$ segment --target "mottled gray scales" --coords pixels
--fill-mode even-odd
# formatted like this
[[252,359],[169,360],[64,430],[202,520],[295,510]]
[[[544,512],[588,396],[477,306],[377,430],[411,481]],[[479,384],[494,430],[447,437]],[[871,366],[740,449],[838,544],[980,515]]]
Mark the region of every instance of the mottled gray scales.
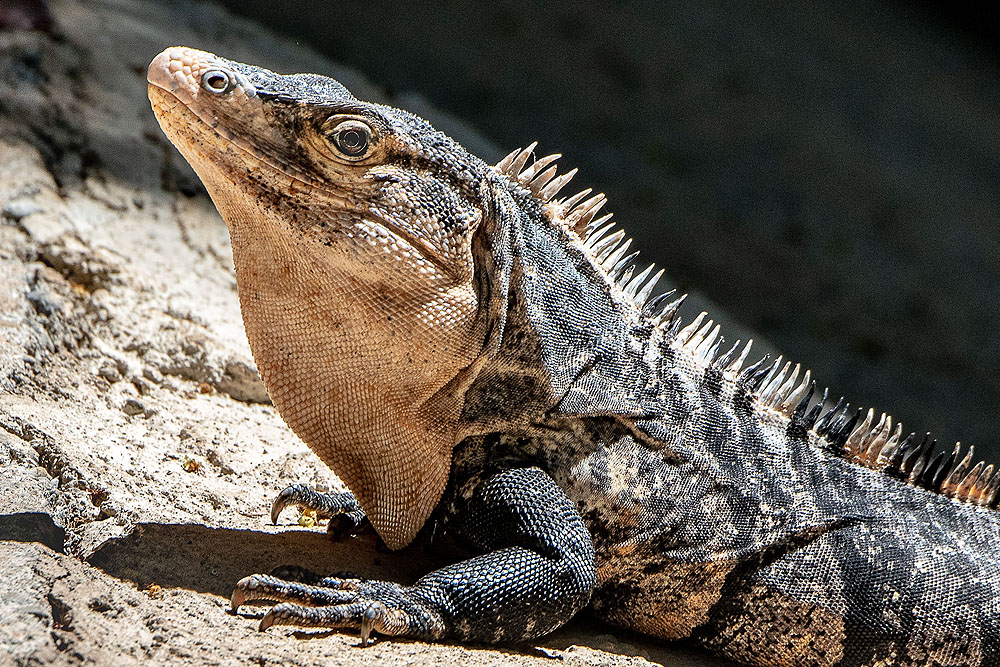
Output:
[[330,517],[333,534],[373,527],[391,549],[406,546],[427,525],[452,533],[471,553],[409,586],[287,567],[242,579],[233,595],[233,609],[254,598],[276,602],[261,623],[358,629],[361,634],[497,642],[531,639],[558,627],[587,605],[610,623],[666,639],[691,637],[712,651],[749,665],[992,665],[1000,663],[1000,471],[974,459],[971,448],[936,448],[934,441],[909,435],[891,416],[827,401],[806,368],[782,359],[751,362],[751,343],[725,344],[720,328],[704,314],[685,325],[676,316],[681,298],[653,293],[660,273],[641,264],[593,190],[564,194],[575,172],[560,169],[557,155],[535,157],[535,143],[490,167],[412,113],[357,100],[339,83],[318,75],[282,75],[178,46],[158,55],[149,68],[149,95],[160,125],[198,173],[229,227],[242,310],[251,349],[276,407],[290,426],[349,486],[351,494],[321,494],[293,485],[276,499],[272,513],[297,504]]

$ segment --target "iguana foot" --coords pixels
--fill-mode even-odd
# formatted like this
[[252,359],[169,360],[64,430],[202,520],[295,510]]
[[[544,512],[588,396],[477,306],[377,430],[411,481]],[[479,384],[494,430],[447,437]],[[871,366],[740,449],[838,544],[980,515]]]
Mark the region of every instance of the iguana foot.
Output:
[[[268,600],[280,602],[268,611],[261,620],[259,627],[262,631],[273,625],[288,625],[323,628],[351,628],[360,630],[362,645],[367,644],[373,631],[388,636],[405,636],[418,639],[441,639],[445,634],[445,623],[437,609],[420,595],[416,587],[405,587],[395,583],[354,578],[322,577],[317,585],[287,580],[271,575],[256,574],[246,577],[237,583],[231,599],[231,608],[234,613],[247,601]],[[302,575],[306,578],[316,574],[301,568],[282,568],[286,573]]]
[[280,492],[272,504],[271,513],[272,523],[276,523],[282,510],[290,506],[296,506],[301,509],[315,511],[319,519],[330,519],[326,531],[336,539],[348,534],[356,534],[371,526],[367,518],[354,496],[350,492],[334,493],[320,493],[304,485],[292,485]]

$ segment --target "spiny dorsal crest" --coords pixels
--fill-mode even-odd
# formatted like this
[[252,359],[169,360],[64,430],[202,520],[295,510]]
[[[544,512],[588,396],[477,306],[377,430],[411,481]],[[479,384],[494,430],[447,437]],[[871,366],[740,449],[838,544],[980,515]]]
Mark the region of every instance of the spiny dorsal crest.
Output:
[[978,506],[996,508],[1000,497],[1000,473],[995,466],[981,461],[973,465],[974,450],[971,446],[963,456],[960,443],[956,443],[951,452],[941,451],[935,455],[937,442],[927,435],[919,442],[914,432],[903,438],[903,426],[897,422],[893,428],[893,418],[883,412],[876,422],[874,409],[852,411],[842,398],[831,408],[827,409],[828,390],[824,390],[822,398],[813,404],[815,385],[808,370],[799,378],[800,366],[782,362],[781,356],[768,366],[766,357],[740,373],[737,380],[764,408],[780,412],[789,419],[788,433],[810,434],[813,443],[845,459],[922,488]]
[[558,176],[558,153],[534,159],[535,141],[526,147],[514,150],[495,166],[498,171],[535,195],[548,219],[578,236],[589,256],[631,300],[645,317],[665,328],[677,343],[701,362],[742,386],[755,400],[760,409],[776,412],[788,419],[788,430],[811,435],[813,442],[838,456],[912,484],[978,506],[996,508],[1000,497],[1000,468],[982,461],[972,466],[973,447],[961,458],[961,445],[957,442],[950,454],[944,450],[934,455],[937,443],[927,435],[918,443],[914,432],[902,438],[902,425],[883,413],[873,427],[875,411],[870,408],[862,421],[860,408],[853,415],[842,397],[832,408],[826,409],[828,390],[814,403],[815,384],[808,369],[800,376],[802,366],[777,359],[768,366],[768,355],[743,370],[753,341],[740,348],[740,340],[723,354],[718,353],[724,339],[704,312],[682,329],[678,311],[686,295],[673,299],[673,291],[650,297],[664,270],[653,273],[653,264],[634,277],[636,252],[628,253],[631,243],[623,230],[615,230],[611,214],[597,215],[607,201],[603,193],[593,194],[589,188],[567,198],[555,198],[577,173],[577,168]]
[[[662,319],[671,306],[657,297],[649,299],[664,270],[653,273],[655,265],[651,264],[635,276],[637,252],[628,253],[631,243],[623,230],[616,230],[610,213],[597,217],[607,200],[603,193],[595,194],[588,188],[570,197],[555,199],[559,193],[577,173],[577,168],[558,176],[555,163],[562,155],[554,154],[535,159],[533,156],[537,141],[524,148],[514,150],[496,165],[496,169],[532,193],[538,200],[546,216],[552,221],[578,236],[595,265],[601,267],[616,286],[648,317]],[[657,300],[656,309],[651,306],[652,300]],[[680,306],[678,301],[673,310]]]
[[[831,408],[827,408],[828,390],[817,401],[812,402],[816,387],[809,370],[801,374],[801,367],[778,358],[769,365],[767,356],[740,372],[748,351],[746,347],[737,359],[730,361],[735,353],[736,346],[713,361],[713,366],[730,374],[738,374],[735,381],[756,399],[758,407],[779,413],[788,419],[788,432],[811,436],[811,442],[845,459],[925,489],[978,506],[995,508],[1000,500],[1000,470],[983,460],[973,465],[973,447],[962,456],[960,442],[950,451],[934,452],[938,443],[927,435],[919,442],[913,432],[904,438],[902,425],[883,412],[876,422],[874,409],[852,411],[842,398]],[[698,341],[707,328],[703,326],[684,346],[705,345],[708,338]],[[700,323],[704,313],[681,333]]]

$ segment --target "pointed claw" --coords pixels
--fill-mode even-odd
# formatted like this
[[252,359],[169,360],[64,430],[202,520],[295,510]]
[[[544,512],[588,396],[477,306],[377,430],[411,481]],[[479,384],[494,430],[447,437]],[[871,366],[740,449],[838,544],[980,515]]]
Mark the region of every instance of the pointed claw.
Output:
[[290,506],[304,506],[316,509],[321,503],[321,496],[310,488],[306,486],[298,484],[294,484],[285,488],[277,495],[272,503],[271,512],[271,518],[272,524],[277,524],[277,520],[281,512],[286,508]]
[[378,605],[372,604],[363,613],[360,625],[360,638],[362,646],[368,646],[372,630],[381,610]]
[[270,516],[273,525],[277,525],[277,521],[282,511],[291,504],[289,489],[290,491],[290,487],[283,490],[275,499],[272,504]]
[[314,627],[318,625],[312,617],[315,613],[306,607],[292,603],[281,603],[270,608],[262,618],[258,626],[258,631],[263,631],[275,625],[298,625],[304,627]]
[[241,580],[241,582],[237,584],[237,588],[233,592],[231,596],[231,604],[230,611],[235,614],[242,605],[246,602],[247,598],[246,594],[240,586],[240,585],[245,580]]

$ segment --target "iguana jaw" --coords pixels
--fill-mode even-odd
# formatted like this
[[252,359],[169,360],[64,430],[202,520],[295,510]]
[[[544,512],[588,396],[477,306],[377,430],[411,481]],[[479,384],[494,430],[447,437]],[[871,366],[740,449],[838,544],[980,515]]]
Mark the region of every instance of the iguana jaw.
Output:
[[[270,103],[235,65],[204,52],[177,47],[162,52],[149,67],[149,97],[161,127],[200,176],[230,230],[243,319],[254,356],[273,401],[285,421],[347,484],[388,546],[396,549],[409,543],[426,520],[444,489],[470,367],[482,351],[482,330],[466,247],[458,238],[442,249],[425,230],[391,226],[393,210],[381,196],[399,204],[399,192],[384,194],[400,177],[390,159],[360,167],[331,160],[309,131],[317,105]],[[232,77],[226,94],[212,94],[202,81],[207,71]],[[330,102],[361,105],[344,91],[343,99]],[[384,147],[400,140],[385,133]],[[399,214],[399,220],[422,218]]]

